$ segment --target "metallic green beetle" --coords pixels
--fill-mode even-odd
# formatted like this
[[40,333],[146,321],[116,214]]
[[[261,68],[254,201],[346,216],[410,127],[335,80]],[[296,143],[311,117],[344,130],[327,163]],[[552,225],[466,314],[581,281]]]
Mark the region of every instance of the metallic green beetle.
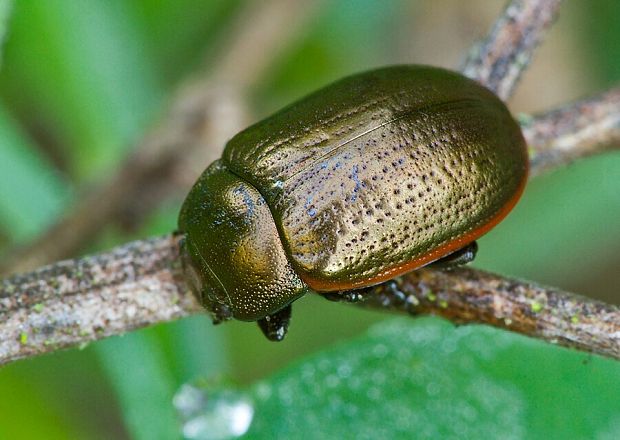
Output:
[[312,290],[332,298],[351,298],[342,292],[369,287],[439,260],[473,259],[475,240],[503,219],[520,198],[527,176],[528,160],[523,135],[504,104],[489,90],[459,74],[438,68],[422,66],[391,66],[347,77],[314,93],[237,134],[227,143],[222,158],[209,166],[192,188],[180,212],[179,229],[185,236],[182,252],[187,276],[195,293],[217,322],[231,318],[258,322],[269,339],[283,339],[290,316],[290,303]]

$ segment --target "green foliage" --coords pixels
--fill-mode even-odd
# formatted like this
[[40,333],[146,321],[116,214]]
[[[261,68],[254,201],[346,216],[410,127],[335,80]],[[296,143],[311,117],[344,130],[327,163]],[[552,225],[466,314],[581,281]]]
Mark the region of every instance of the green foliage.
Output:
[[58,217],[65,206],[70,193],[69,184],[37,150],[21,131],[16,122],[0,105],[0,226],[11,232],[11,238],[16,241],[31,239],[38,233],[50,225],[54,218]]
[[[0,438],[169,438],[179,432],[171,401],[173,393],[184,383],[198,376],[225,376],[247,385],[256,410],[253,432],[264,437],[277,431],[321,429],[350,437],[354,430],[368,436],[389,423],[394,435],[414,421],[418,433],[491,433],[500,421],[505,426],[499,437],[610,438],[618,437],[618,367],[615,363],[479,327],[455,329],[440,321],[391,322],[354,341],[328,349],[333,342],[350,338],[387,316],[306,297],[295,305],[290,335],[281,345],[266,342],[253,323],[233,323],[213,328],[205,315],[140,331],[83,348],[16,363],[0,370]],[[148,126],[154,123],[178,80],[200,66],[215,62],[237,13],[249,0],[138,0],[131,2],[53,0],[12,2],[0,0],[0,39],[3,51],[0,73],[0,255],[47,229],[89,185],[114,171]],[[585,161],[532,182],[516,212],[482,241],[477,265],[594,295],[607,287],[616,293],[619,239],[617,183],[620,178],[620,156],[616,153]],[[411,16],[410,0],[370,1],[341,0],[324,2],[294,48],[275,62],[252,96],[259,114],[264,114],[325,83],[352,72],[392,62],[421,62],[415,56],[403,59],[397,43],[425,17],[425,8],[414,8],[418,16]],[[585,59],[589,91],[618,81],[620,28],[614,25],[616,0],[603,0],[595,5],[567,3],[562,18],[574,16],[573,36],[582,46],[565,48],[574,60]],[[130,236],[113,225],[90,243],[92,250],[174,229],[180,200],[165,200],[141,230]],[[340,378],[344,364],[356,371],[365,392],[350,390],[351,378]],[[318,350],[317,356],[282,369],[296,359]],[[292,407],[285,407],[279,393],[295,397]],[[386,346],[385,358],[375,357],[376,346]],[[321,426],[309,424],[318,417]],[[255,382],[278,371],[264,382]]]
[[[546,345],[523,337],[485,327],[471,326],[458,328],[438,319],[420,319],[415,322],[396,320],[373,328],[368,335],[320,354],[280,373],[269,381],[260,383],[252,390],[257,402],[257,414],[262,414],[254,429],[266,435],[283,438],[295,432],[316,432],[318,437],[344,438],[352,434],[356,438],[409,438],[414,432],[417,438],[566,438],[591,438],[592,433],[607,429],[614,420],[620,400],[620,365],[616,362]],[[582,415],[584,404],[591,412]]]
[[0,3],[0,65],[1,67],[2,52],[4,40],[8,29],[8,21],[11,13],[13,1],[11,0],[2,0]]
[[[204,396],[184,425],[186,433],[196,430],[203,418],[212,422],[203,426],[205,435],[191,438],[217,438],[216,434],[244,424],[248,413],[253,414],[247,438],[293,438],[302,433],[309,438],[472,439],[491,438],[514,439],[566,439],[617,438],[620,434],[620,363],[536,341],[516,334],[481,326],[458,327],[437,318],[421,318],[417,320],[395,319],[373,327],[365,335],[304,359],[257,383],[245,392],[207,387],[203,390]],[[188,399],[196,389],[183,389],[179,395]],[[216,424],[213,420],[229,420],[228,426]]]
[[59,140],[64,153],[72,157],[71,172],[79,176],[86,176],[109,169],[128,146],[131,140],[143,131],[162,95],[161,87],[151,60],[143,49],[145,37],[132,24],[132,14],[125,2],[100,2],[91,0],[76,2],[63,1],[23,2],[15,5],[12,20],[11,36],[7,44],[4,74],[11,101],[23,108],[35,108],[50,130],[49,135]]
[[265,81],[264,89],[260,91],[259,107],[272,110],[285,105],[295,99],[343,76],[385,64],[387,49],[389,59],[392,54],[389,48],[396,35],[392,24],[405,7],[405,2],[398,0],[384,0],[380,6],[371,0],[343,0],[326,2],[308,36],[300,41],[295,49],[280,64]]
[[103,365],[111,382],[117,393],[126,423],[129,431],[134,439],[164,439],[175,438],[177,431],[175,417],[170,404],[174,391],[174,383],[171,372],[167,369],[163,353],[151,332],[142,332],[113,340],[102,341],[97,348]]
[[[572,281],[576,282],[583,274],[579,272],[587,261],[591,264],[601,263],[614,248],[609,243],[620,243],[620,228],[609,227],[620,214],[620,203],[612,202],[618,198],[618,183],[620,179],[620,154],[612,153],[590,159],[586,162],[539,177],[530,184],[521,202],[506,220],[479,242],[482,249],[487,249],[487,242],[495,242],[490,252],[481,252],[474,265],[498,272],[527,278],[569,289]],[[567,252],[567,242],[579,247],[577,252]],[[575,237],[580,237],[578,243],[573,242]],[[541,266],[546,268],[541,274]]]

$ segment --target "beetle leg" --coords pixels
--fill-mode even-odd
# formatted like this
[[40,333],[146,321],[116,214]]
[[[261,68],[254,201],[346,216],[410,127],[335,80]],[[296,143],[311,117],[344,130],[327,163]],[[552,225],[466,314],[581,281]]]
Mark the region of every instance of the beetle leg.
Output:
[[351,303],[362,302],[367,298],[368,288],[360,288],[362,289],[344,291],[328,292],[320,293],[324,298],[330,301],[339,302],[347,302]]
[[450,268],[462,265],[469,263],[474,260],[478,249],[477,241],[473,241],[464,247],[452,253],[447,255],[436,261],[430,264],[429,267],[440,268]]
[[284,339],[290,322],[292,308],[290,304],[289,305],[280,310],[257,321],[259,327],[267,338],[272,341],[280,341]]

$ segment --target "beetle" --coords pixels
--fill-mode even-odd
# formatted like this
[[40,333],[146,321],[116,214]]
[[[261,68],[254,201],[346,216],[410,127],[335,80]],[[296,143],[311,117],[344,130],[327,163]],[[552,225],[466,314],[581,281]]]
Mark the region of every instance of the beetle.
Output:
[[502,101],[489,90],[458,73],[430,66],[405,65],[386,67],[346,77],[302,99],[235,135],[226,145],[222,157],[207,168],[189,192],[179,215],[179,231],[184,235],[180,252],[190,286],[216,323],[233,318],[257,322],[269,340],[283,339],[291,316],[291,303],[311,290],[333,300],[356,300],[364,296],[364,289],[429,264],[463,263],[472,260],[477,248],[475,242],[508,214],[520,197],[528,175],[528,157],[522,132]]

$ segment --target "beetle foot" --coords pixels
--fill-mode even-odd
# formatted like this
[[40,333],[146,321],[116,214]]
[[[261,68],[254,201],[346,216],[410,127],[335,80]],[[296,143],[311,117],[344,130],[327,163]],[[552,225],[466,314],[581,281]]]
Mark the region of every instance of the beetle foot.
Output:
[[429,265],[428,267],[448,269],[463,265],[471,262],[474,260],[478,250],[478,246],[475,240],[464,247],[452,253],[445,256]]
[[211,312],[212,321],[214,325],[220,324],[225,321],[231,320],[233,317],[232,313],[230,310],[230,308],[225,305],[221,304],[217,304]]
[[259,327],[267,338],[272,341],[282,341],[286,334],[290,321],[292,308],[290,304],[289,305],[275,313],[267,316],[257,321]]
[[345,291],[329,292],[321,293],[322,296],[329,301],[354,303],[361,302],[366,300],[368,296],[368,288],[363,288],[361,289]]

